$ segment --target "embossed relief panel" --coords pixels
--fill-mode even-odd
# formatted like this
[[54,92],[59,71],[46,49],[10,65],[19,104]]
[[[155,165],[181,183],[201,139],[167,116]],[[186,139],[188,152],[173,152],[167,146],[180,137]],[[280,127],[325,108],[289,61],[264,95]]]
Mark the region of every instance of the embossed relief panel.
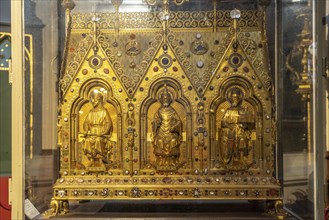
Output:
[[[169,12],[162,17],[155,13],[137,13],[134,21],[134,13],[105,14],[74,14],[68,38],[68,49],[61,84],[63,93],[60,120],[63,129],[59,132],[62,138],[61,151],[61,177],[54,186],[54,196],[56,200],[75,199],[185,199],[280,199],[280,186],[274,176],[274,130],[272,113],[273,99],[267,61],[266,38],[262,30],[262,14],[258,11],[242,11],[240,20],[233,20],[230,11],[210,12]],[[69,46],[78,47],[70,54]]]

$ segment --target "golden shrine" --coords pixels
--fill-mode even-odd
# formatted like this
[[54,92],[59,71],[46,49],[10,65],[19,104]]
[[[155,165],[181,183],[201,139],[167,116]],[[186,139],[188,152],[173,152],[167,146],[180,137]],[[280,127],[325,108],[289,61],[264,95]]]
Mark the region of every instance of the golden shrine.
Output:
[[[65,49],[60,80],[60,92],[58,118],[58,146],[60,150],[60,177],[54,185],[54,197],[51,203],[50,216],[68,212],[68,202],[83,200],[152,200],[156,199],[179,200],[266,200],[273,203],[273,213],[279,216],[283,215],[279,182],[276,178],[274,147],[276,135],[273,88],[270,76],[265,25],[266,5],[260,5],[258,10],[217,10],[215,5],[213,11],[169,11],[169,1],[147,1],[150,5],[161,4],[161,10],[152,12],[126,13],[119,12],[120,1],[113,1],[116,7],[116,13],[73,13],[74,2],[67,0],[62,3],[66,9],[67,28]],[[182,4],[185,2],[175,0],[171,4]]]

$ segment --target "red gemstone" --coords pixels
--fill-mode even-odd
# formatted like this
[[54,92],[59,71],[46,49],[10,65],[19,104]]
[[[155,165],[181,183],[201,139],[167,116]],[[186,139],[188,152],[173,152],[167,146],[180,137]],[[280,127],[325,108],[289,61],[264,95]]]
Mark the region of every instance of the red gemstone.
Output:
[[163,180],[163,182],[168,184],[172,182],[172,179],[169,177],[164,177]]
[[70,52],[74,52],[76,50],[74,48],[70,48],[69,50]]
[[173,68],[174,73],[175,72],[179,71],[178,70],[178,69],[175,65]]
[[278,191],[274,189],[270,189],[269,192],[270,196],[274,197],[275,196],[276,196]]
[[224,67],[223,70],[225,72],[226,72],[230,69],[228,67]]
[[154,72],[156,72],[160,69],[156,66],[153,68]]
[[131,40],[133,40],[137,37],[136,36],[135,34],[131,34],[130,37]]
[[243,69],[247,74],[249,72],[249,68],[248,67],[244,67]]
[[105,74],[109,74],[109,69],[105,68],[104,71]]

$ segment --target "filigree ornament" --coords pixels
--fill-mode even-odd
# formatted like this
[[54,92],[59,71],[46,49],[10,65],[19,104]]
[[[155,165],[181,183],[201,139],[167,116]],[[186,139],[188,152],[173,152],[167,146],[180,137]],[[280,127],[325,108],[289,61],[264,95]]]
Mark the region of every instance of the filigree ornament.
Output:
[[190,49],[192,53],[198,55],[202,55],[206,53],[209,49],[209,47],[207,43],[202,40],[196,40],[192,42],[191,45]]
[[137,55],[141,52],[141,48],[140,43],[136,42],[138,41],[133,40],[131,41],[129,41],[125,46],[125,51],[128,56],[135,56]]

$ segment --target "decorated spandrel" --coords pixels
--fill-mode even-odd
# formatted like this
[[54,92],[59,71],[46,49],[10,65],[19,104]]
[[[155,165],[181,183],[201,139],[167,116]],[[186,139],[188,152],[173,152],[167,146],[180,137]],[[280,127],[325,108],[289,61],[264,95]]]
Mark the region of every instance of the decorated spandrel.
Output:
[[[117,4],[115,13],[67,13],[68,25],[67,43],[60,83],[59,145],[61,154],[60,177],[54,185],[54,207],[57,203],[56,214],[64,212],[63,204],[70,200],[174,199],[205,199],[209,200],[230,199],[263,200],[274,201],[279,216],[284,214],[281,209],[280,184],[275,177],[274,162],[275,127],[273,109],[272,85],[269,71],[264,19],[265,15],[264,7],[254,10],[221,11],[217,10],[200,12],[186,11],[169,11],[169,1],[149,1],[163,9],[157,12],[120,13]],[[174,4],[189,4],[182,1],[173,1]]]

